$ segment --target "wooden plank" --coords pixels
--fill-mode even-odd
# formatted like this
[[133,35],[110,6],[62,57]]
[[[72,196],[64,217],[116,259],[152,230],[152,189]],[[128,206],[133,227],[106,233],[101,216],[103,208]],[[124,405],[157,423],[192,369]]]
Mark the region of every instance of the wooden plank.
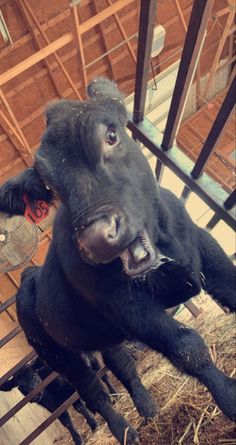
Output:
[[84,51],[80,26],[78,11],[76,4],[72,4],[71,11],[71,15],[75,30],[75,38],[77,45],[79,49],[79,54],[81,62],[82,67],[82,71],[84,88],[84,93],[86,93],[86,88],[88,83],[86,71],[85,65],[86,67]]
[[58,50],[62,48],[69,43],[73,41],[74,37],[71,32],[66,34],[61,37],[40,50],[15,66],[4,73],[0,75],[0,86],[4,85],[4,84],[22,73],[51,54]]
[[224,47],[227,38],[228,38],[231,25],[232,25],[235,15],[235,11],[233,10],[232,12],[232,9],[228,16],[224,30],[220,40],[220,42],[215,55],[212,66],[211,67],[207,81],[202,95],[203,99],[206,100],[207,98],[208,91],[212,81],[214,75],[219,63],[220,57]]
[[187,28],[186,21],[185,21],[183,13],[180,6],[179,0],[174,0],[174,3],[176,7],[179,18],[185,33],[187,32]]
[[134,0],[118,0],[118,1],[99,13],[89,19],[85,22],[81,24],[81,28],[80,30],[81,34],[82,34],[88,31],[95,26],[99,24],[103,21],[108,18],[112,15],[118,12],[125,7],[134,2]]
[[[119,17],[117,13],[114,13],[114,16],[117,24],[123,37],[124,38],[131,56],[136,64],[136,56],[133,49],[131,44],[129,40],[128,41],[127,36],[126,34],[123,26]],[[107,0],[107,4],[108,3],[110,7],[112,4],[111,0]]]
[[[42,49],[41,41],[40,41],[38,33],[35,30],[31,25],[29,14],[27,11],[26,5],[23,0],[16,0],[17,5],[23,17],[29,31],[32,36],[35,45],[37,49],[38,50]],[[62,98],[62,96],[58,87],[55,77],[48,61],[46,57],[43,61],[47,69],[49,76],[54,87],[57,95]]]
[[32,156],[30,148],[28,143],[18,122],[1,88],[0,89],[0,97],[12,120],[15,126],[19,136],[23,144],[20,150],[18,150],[20,154],[29,167],[32,163]]
[[[115,78],[114,67],[110,54],[110,49],[107,44],[105,37],[105,28],[103,28],[104,26],[102,23],[98,24],[102,40],[104,46],[105,52],[104,56],[106,56],[110,70],[112,77]],[[97,14],[98,12],[98,5],[96,1],[97,0],[93,0],[92,5]]]
[[[55,53],[52,54],[55,59],[57,63],[60,67],[68,81],[77,98],[80,100],[82,99],[80,94],[69,74],[65,68],[59,56]],[[46,33],[44,32],[42,27],[36,17],[32,9],[28,3],[27,0],[21,0],[24,4],[24,5],[31,17],[33,21],[36,25],[39,32],[41,34],[45,41],[48,45],[50,44],[50,40],[48,38]],[[55,79],[53,82],[56,89],[58,91],[59,97],[63,97],[63,93],[60,93],[60,92],[56,84],[56,83]],[[53,79],[54,79],[53,73],[52,75]],[[51,70],[50,65],[49,68]]]

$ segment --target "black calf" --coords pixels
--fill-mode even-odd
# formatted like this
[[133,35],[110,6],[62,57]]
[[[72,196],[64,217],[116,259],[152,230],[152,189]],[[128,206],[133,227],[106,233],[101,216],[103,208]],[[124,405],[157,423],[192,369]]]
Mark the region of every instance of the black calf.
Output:
[[[13,377],[0,386],[0,391],[9,391],[14,388],[17,387],[21,392],[25,396],[38,386],[38,384],[48,376],[53,370],[47,365],[43,363],[41,359],[37,358],[37,359],[25,366],[15,373]],[[75,389],[61,377],[59,376],[43,389],[31,402],[35,402],[52,413],[66,400],[75,392]],[[76,430],[73,424],[69,413],[66,411],[58,417],[61,422],[69,431],[76,445],[81,445],[83,441],[80,435]],[[97,426],[96,420],[92,413],[88,411],[84,403],[80,398],[73,405],[77,412],[81,414],[86,420],[91,429],[95,430]],[[97,370],[100,369],[97,359],[93,358],[93,364],[96,366]],[[108,384],[110,384],[108,377],[107,380]]]
[[236,279],[235,268],[215,240],[192,222],[181,202],[170,192],[158,186],[146,160],[139,148],[125,132],[126,113],[122,96],[113,83],[105,79],[98,79],[89,85],[87,102],[64,100],[50,106],[47,112],[47,127],[36,155],[33,168],[10,180],[0,188],[0,211],[12,214],[25,214],[25,194],[33,210],[40,199],[50,204],[56,195],[63,201],[55,219],[53,238],[45,264],[41,267],[27,269],[22,276],[22,284],[17,296],[18,317],[29,341],[41,357],[76,387],[90,409],[101,414],[118,440],[123,444],[124,432],[128,426],[127,445],[139,442],[137,434],[122,416],[115,412],[101,383],[85,360],[82,352],[100,350],[107,365],[127,388],[140,414],[147,417],[156,415],[155,405],[140,381],[128,352],[120,345],[126,340],[139,341],[162,353],[183,371],[197,378],[207,386],[219,406],[229,418],[236,419],[236,382],[219,371],[212,362],[205,342],[195,331],[182,325],[166,314],[165,309],[185,301],[199,292],[202,287],[214,297],[232,310],[236,309]]

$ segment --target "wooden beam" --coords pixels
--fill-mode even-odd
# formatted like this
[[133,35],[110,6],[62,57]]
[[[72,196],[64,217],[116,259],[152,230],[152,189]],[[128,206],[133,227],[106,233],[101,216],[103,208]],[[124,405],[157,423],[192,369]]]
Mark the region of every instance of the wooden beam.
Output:
[[71,15],[74,26],[75,32],[74,30],[76,43],[79,50],[79,54],[81,62],[82,68],[82,72],[84,88],[85,96],[86,94],[86,89],[88,82],[85,65],[86,66],[85,60],[84,51],[82,40],[81,30],[80,27],[79,18],[77,6],[74,4],[72,4],[70,10],[71,8]]
[[6,98],[1,88],[0,89],[0,98],[2,101],[5,107],[11,118],[13,123],[15,126],[18,133],[18,135],[22,142],[21,150],[19,152],[22,156],[27,165],[31,165],[32,163],[32,154],[28,143],[18,122]]
[[205,101],[207,98],[208,91],[215,73],[216,69],[217,69],[221,54],[223,50],[226,40],[228,37],[230,28],[234,19],[235,13],[234,9],[233,11],[231,10],[228,16],[224,30],[220,40],[220,42],[215,55],[208,77],[202,96]]
[[[136,56],[131,44],[127,38],[127,37],[126,33],[117,13],[114,13],[114,16],[117,24],[123,37],[124,38],[131,56],[136,64]],[[107,2],[111,7],[112,3],[111,0],[107,0]]]
[[[110,49],[107,44],[105,37],[105,32],[104,34],[103,27],[104,25],[101,23],[100,22],[97,26],[99,27],[100,32],[106,55],[109,67],[113,78],[115,78],[114,69],[111,57],[109,52],[110,50]],[[96,0],[93,0],[92,5],[97,14],[98,12],[98,6]]]
[[[35,30],[31,25],[29,14],[29,13],[23,0],[16,0],[17,5],[21,13],[24,20],[29,31],[32,36],[34,43],[37,49],[38,50],[42,49],[42,45],[38,34]],[[57,95],[62,98],[62,96],[57,84],[55,77],[48,61],[46,57],[43,61],[47,69],[50,78],[55,90]]]
[[[55,59],[57,63],[60,67],[69,83],[77,98],[80,100],[82,99],[80,94],[74,83],[71,78],[64,66],[59,56],[55,53],[52,54]],[[23,1],[32,19],[36,25],[40,33],[43,37],[47,44],[50,44],[50,40],[48,38],[46,34],[43,30],[32,9],[28,3],[27,0],[20,0]],[[63,94],[60,96],[63,97]]]
[[216,19],[225,15],[229,13],[232,8],[231,8],[228,6],[222,9],[217,12],[215,12],[212,16],[213,19]]
[[214,151],[221,138],[223,135],[223,131],[228,122],[231,115],[233,111],[235,102],[235,96],[234,96],[236,84],[236,79],[234,79],[227,93],[223,103],[214,121],[212,128],[211,128],[206,140],[197,160],[193,169],[191,175],[194,179],[198,179],[202,173],[211,155]]
[[61,37],[40,50],[15,66],[4,73],[0,74],[0,86],[4,85],[7,82],[11,80],[25,71],[51,54],[60,49],[69,43],[72,42],[74,37],[71,32],[66,34]]
[[24,160],[27,166],[31,164],[31,163],[28,158],[28,156],[25,157],[25,149],[24,144],[23,144],[21,139],[15,129],[5,115],[0,110],[0,124],[7,135],[17,150]]
[[208,21],[210,17],[214,1],[215,0],[195,0],[193,6],[186,36],[180,64],[175,85],[168,117],[163,140],[163,149],[167,150],[172,147],[175,138],[182,119],[185,106],[198,62],[205,39]]
[[112,15],[118,12],[130,4],[134,2],[134,0],[118,0],[118,1],[105,9],[99,13],[89,19],[85,22],[81,24],[81,28],[80,30],[81,34],[82,34],[88,31],[95,26],[99,24],[103,21],[108,18]]
[[174,3],[176,7],[179,18],[185,33],[187,32],[187,28],[186,21],[185,21],[183,13],[180,6],[179,0],[174,0]]

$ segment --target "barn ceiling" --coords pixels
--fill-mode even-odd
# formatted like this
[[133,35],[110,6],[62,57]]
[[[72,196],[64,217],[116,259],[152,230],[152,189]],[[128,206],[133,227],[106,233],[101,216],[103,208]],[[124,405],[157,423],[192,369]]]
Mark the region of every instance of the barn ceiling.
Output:
[[[61,97],[83,99],[85,95],[85,85],[93,78],[99,75],[104,75],[116,80],[122,91],[127,95],[133,92],[136,62],[136,55],[139,9],[139,0],[86,0],[76,1],[60,0],[49,2],[45,0],[0,0],[1,19],[0,50],[0,142],[1,146],[0,157],[0,182],[20,171],[32,163],[32,156],[39,143],[44,127],[43,115],[46,104]],[[234,4],[226,0],[216,0],[208,27],[208,31],[198,68],[197,81],[209,71],[210,75],[202,96],[198,101],[200,106],[205,103],[212,78],[223,58],[228,65],[234,61],[233,30]],[[164,47],[160,55],[153,58],[150,70],[150,77],[157,75],[180,58],[193,0],[163,0],[158,2],[158,10],[155,24],[162,24],[166,32]]]

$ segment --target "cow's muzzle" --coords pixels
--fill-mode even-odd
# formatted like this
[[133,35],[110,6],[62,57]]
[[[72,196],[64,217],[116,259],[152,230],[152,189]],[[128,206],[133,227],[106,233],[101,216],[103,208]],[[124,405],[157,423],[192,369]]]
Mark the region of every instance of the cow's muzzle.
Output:
[[127,230],[127,225],[126,218],[116,213],[111,213],[111,214],[100,217],[91,222],[80,229],[77,234],[77,241],[82,255],[89,261],[93,263],[108,263],[118,257],[123,245]]
[[84,227],[77,234],[77,240],[79,248],[84,259],[93,264],[107,264],[115,259],[120,258],[123,264],[124,272],[129,276],[134,277],[145,274],[152,269],[156,269],[171,259],[161,254],[157,249],[153,247],[151,240],[146,229],[141,230],[138,234],[131,233],[127,219],[123,216],[116,213],[112,213],[96,220]]

